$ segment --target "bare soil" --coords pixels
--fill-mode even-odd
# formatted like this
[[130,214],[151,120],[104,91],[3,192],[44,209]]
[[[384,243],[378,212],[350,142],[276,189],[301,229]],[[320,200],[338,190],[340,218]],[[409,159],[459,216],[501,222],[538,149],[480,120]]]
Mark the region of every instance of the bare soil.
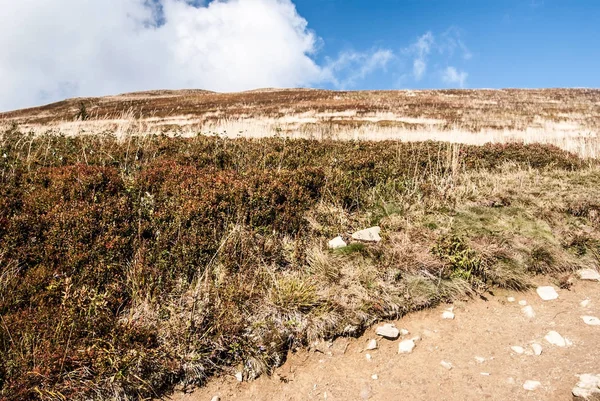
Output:
[[[557,288],[559,299],[543,302],[534,290],[525,293],[498,291],[484,299],[470,300],[410,314],[394,324],[411,332],[404,338],[421,337],[412,354],[398,354],[398,344],[402,338],[392,341],[379,338],[372,327],[360,338],[341,338],[331,343],[324,342],[309,350],[291,353],[286,362],[270,377],[264,376],[253,382],[239,382],[232,375],[213,378],[206,386],[188,394],[179,393],[169,399],[176,401],[207,401],[217,394],[222,401],[249,400],[409,400],[572,400],[571,392],[578,380],[576,375],[586,373],[600,374],[600,326],[588,326],[581,320],[582,315],[600,316],[600,283],[578,281],[569,290]],[[549,344],[543,337],[552,329],[573,342],[572,346],[562,348]],[[530,320],[522,312],[521,300],[532,306],[537,315]],[[526,380],[541,381],[541,387],[533,392],[522,388]],[[365,352],[368,339],[378,338],[379,349]],[[442,320],[442,312],[453,305],[455,320]],[[543,345],[543,353],[536,357],[529,346],[533,341]],[[518,355],[510,349],[516,345],[523,347],[526,354]],[[441,361],[450,362],[454,367],[449,370],[441,365]],[[586,307],[579,305],[585,299],[591,300]],[[516,297],[516,302],[507,302],[509,296]],[[540,279],[539,285],[553,285]],[[476,357],[485,358],[485,362],[477,362]]]

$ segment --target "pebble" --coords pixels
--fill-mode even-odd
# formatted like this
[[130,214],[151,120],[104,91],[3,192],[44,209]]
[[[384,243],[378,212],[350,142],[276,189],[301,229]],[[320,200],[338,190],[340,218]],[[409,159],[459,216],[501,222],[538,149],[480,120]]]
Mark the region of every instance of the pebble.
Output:
[[507,297],[507,301],[511,303],[515,302],[517,300],[513,297]]
[[600,393],[600,375],[588,374],[581,374],[583,375],[578,375],[579,381],[576,386],[572,391],[572,394],[577,397],[581,397],[586,399],[592,396],[597,393]]
[[375,339],[371,339],[368,343],[366,347],[366,350],[374,350],[378,348],[377,341]]
[[372,359],[372,357],[368,352],[365,356],[368,362],[369,360],[369,363]]
[[400,335],[405,336],[409,334],[409,331],[405,329],[400,329]]
[[242,372],[238,372],[235,374],[235,378],[236,378],[238,382],[242,382],[243,380],[243,376]]
[[388,339],[394,340],[398,338],[400,333],[399,330],[392,324],[388,323],[381,326],[376,329],[376,334]]
[[371,396],[372,392],[371,393],[371,388],[370,386],[366,386],[361,390],[360,395],[361,399],[366,400],[367,400],[372,397]]
[[589,299],[587,299],[582,301],[581,300],[580,306],[585,308],[589,306],[591,302]]
[[358,231],[352,234],[352,238],[356,240],[364,241],[369,242],[377,242],[381,241],[380,232],[380,227],[377,226]]
[[452,363],[445,361],[441,361],[440,364],[443,367],[448,370],[451,370],[453,367]]
[[540,298],[545,301],[554,300],[558,298],[559,296],[554,287],[550,286],[543,286],[537,288],[536,291]]
[[448,311],[444,311],[442,315],[442,319],[446,319],[451,320],[455,318],[455,314],[451,311],[447,310]]
[[541,386],[541,383],[539,381],[527,380],[523,385],[524,390],[533,391],[537,389]]
[[378,375],[376,374],[374,374],[370,377],[374,380],[378,380]]
[[522,312],[527,318],[532,319],[535,317],[535,312],[532,306],[529,305],[524,307],[521,310]]
[[541,355],[543,350],[542,346],[538,343],[533,343],[532,345],[531,343],[531,348],[532,348],[535,355],[537,356]]
[[475,359],[479,364],[480,362],[480,364],[485,362],[486,360],[485,358],[478,356],[476,356]]
[[585,324],[592,326],[600,326],[600,319],[596,317],[590,316],[584,316],[580,317],[582,318]]
[[578,272],[579,277],[583,280],[600,281],[600,273],[595,270],[591,269],[583,269],[579,271]]
[[333,239],[328,242],[328,248],[331,249],[337,249],[342,248],[347,246],[346,242],[345,242],[341,236],[339,236]]
[[480,372],[480,375],[485,376],[490,376],[490,373],[486,372]]
[[416,346],[414,341],[412,340],[414,339],[407,339],[409,340],[404,340],[399,343],[398,353],[400,354],[407,353],[411,353],[415,347]]
[[211,401],[220,401],[220,398],[217,394],[215,397],[214,395],[211,399]]
[[517,354],[521,355],[522,354],[525,352],[524,348],[520,346],[511,346],[511,350]]
[[553,345],[555,345],[561,347],[566,347],[568,344],[567,340],[558,333],[559,332],[553,331],[551,331],[544,337],[546,341]]
[[528,305],[527,304],[527,301],[525,300],[520,300],[519,303],[519,305],[524,306]]
[[507,383],[510,384],[515,384],[515,379],[511,377],[510,377],[507,379]]

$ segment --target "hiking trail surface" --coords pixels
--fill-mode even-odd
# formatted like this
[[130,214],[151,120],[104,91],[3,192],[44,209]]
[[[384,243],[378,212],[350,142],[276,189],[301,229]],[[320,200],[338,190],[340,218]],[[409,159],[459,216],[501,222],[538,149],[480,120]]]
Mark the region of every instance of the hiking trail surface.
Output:
[[[286,362],[269,377],[265,375],[252,382],[239,382],[234,375],[212,378],[207,385],[188,394],[178,393],[167,399],[176,401],[243,400],[458,400],[573,400],[572,393],[582,374],[600,375],[600,326],[594,325],[594,320],[587,317],[600,317],[600,282],[577,280],[570,289],[562,289],[540,277],[536,283],[540,286],[553,286],[559,295],[557,299],[545,301],[535,291],[521,292],[498,290],[479,299],[460,302],[410,314],[392,324],[401,332],[395,341],[378,335],[375,330],[386,322],[370,328],[359,338],[344,338],[312,345],[311,349],[289,354]],[[409,353],[399,353],[399,343],[412,339],[416,346]],[[563,340],[564,346],[550,344],[556,337]],[[376,339],[377,349],[366,350],[374,345]]]

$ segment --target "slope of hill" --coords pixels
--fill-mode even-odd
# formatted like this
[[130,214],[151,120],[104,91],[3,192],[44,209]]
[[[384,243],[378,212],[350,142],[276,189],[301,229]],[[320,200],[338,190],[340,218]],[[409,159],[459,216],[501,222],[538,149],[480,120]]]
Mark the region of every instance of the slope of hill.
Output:
[[[121,134],[130,130],[149,132],[168,132],[191,136],[200,132],[231,136],[259,137],[284,135],[289,137],[382,140],[388,139],[411,140],[440,140],[470,144],[513,142],[534,142],[549,143],[586,156],[595,156],[598,151],[597,137],[600,126],[600,89],[483,90],[364,91],[346,92],[305,89],[264,89],[238,93],[216,93],[202,90],[158,91],[141,92],[98,98],[73,99],[29,109],[0,113],[0,123],[8,124],[17,123],[24,129],[42,132],[50,129],[68,134],[78,134],[86,132],[111,131]],[[89,118],[85,121],[74,121],[83,103]]]

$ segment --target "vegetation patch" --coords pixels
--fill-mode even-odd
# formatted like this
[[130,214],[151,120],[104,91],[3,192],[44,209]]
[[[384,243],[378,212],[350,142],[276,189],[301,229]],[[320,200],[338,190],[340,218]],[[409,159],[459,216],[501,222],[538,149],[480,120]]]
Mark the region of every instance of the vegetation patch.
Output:
[[[514,145],[471,147],[440,143],[348,142],[272,139],[254,140],[199,136],[195,138],[132,135],[118,140],[110,133],[76,137],[28,135],[14,127],[0,136],[0,398],[9,400],[146,399],[171,391],[175,385],[200,385],[209,376],[242,366],[246,379],[268,372],[283,361],[287,352],[322,337],[357,334],[377,320],[402,316],[411,311],[485,291],[491,284],[525,289],[532,274],[546,273],[560,275],[579,266],[598,266],[598,187],[586,184],[600,179],[598,166],[553,147]],[[376,224],[381,224],[383,240],[377,244],[350,242],[347,248],[327,250],[328,240]]]

